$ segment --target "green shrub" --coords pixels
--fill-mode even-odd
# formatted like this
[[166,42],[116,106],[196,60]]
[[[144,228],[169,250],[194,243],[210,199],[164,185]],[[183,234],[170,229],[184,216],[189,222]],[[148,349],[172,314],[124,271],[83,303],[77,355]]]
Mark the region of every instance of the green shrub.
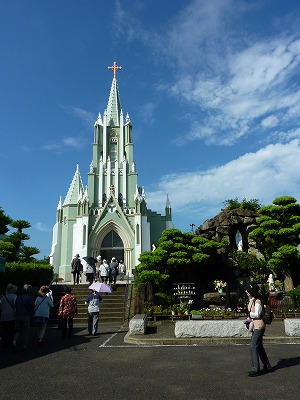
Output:
[[24,263],[13,262],[5,264],[5,272],[0,273],[0,291],[4,294],[7,283],[12,283],[16,285],[20,288],[25,284],[30,284],[34,286],[38,287],[44,284],[48,284],[52,281],[53,277],[53,267],[49,265],[45,264],[37,263]]
[[287,295],[293,298],[294,298],[295,295],[296,299],[296,307],[299,308],[300,306],[300,286],[299,286],[294,289],[288,292],[287,291]]

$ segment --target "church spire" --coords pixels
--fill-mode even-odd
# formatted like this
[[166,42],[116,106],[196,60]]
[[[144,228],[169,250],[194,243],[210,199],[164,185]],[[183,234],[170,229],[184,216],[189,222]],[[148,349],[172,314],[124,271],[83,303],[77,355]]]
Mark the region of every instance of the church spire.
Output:
[[76,204],[77,204],[78,200],[78,199],[82,194],[84,191],[84,189],[80,173],[78,164],[77,163],[76,171],[70,186],[63,205]]
[[123,68],[117,65],[115,61],[114,60],[113,66],[107,68],[113,70],[114,74],[108,102],[108,104],[106,112],[107,116],[107,120],[110,126],[120,126],[120,115],[122,112],[119,92],[116,78],[116,74],[117,70],[121,70]]

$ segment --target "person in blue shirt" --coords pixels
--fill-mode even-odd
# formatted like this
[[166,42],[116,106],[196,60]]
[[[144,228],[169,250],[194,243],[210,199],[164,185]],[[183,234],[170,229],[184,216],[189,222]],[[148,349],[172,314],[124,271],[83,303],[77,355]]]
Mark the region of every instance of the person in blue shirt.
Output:
[[88,305],[88,331],[89,335],[96,335],[98,330],[98,326],[100,307],[100,303],[102,302],[102,298],[99,293],[95,292],[97,291],[92,290],[92,292],[87,298],[85,302],[86,305]]
[[48,286],[43,285],[38,292],[38,296],[35,301],[35,313],[34,318],[35,322],[38,326],[38,344],[41,345],[43,340],[46,329],[50,314],[50,309],[54,307],[52,293]]

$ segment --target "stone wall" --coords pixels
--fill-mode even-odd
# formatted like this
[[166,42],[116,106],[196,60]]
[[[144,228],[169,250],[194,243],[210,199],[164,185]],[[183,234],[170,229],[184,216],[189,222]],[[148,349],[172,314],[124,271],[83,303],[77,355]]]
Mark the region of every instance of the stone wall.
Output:
[[220,241],[225,238],[227,239],[231,249],[236,251],[238,247],[237,241],[236,237],[239,230],[242,238],[242,250],[249,253],[255,254],[259,257],[263,257],[256,247],[256,242],[248,238],[249,233],[257,227],[256,219],[258,218],[259,214],[252,211],[237,208],[230,211],[223,211],[213,218],[204,222],[203,224],[196,229],[195,234],[199,236],[204,237],[211,240]]
[[176,321],[175,326],[175,338],[200,338],[223,337],[250,337],[251,335],[244,325],[242,320],[238,320],[206,321]]

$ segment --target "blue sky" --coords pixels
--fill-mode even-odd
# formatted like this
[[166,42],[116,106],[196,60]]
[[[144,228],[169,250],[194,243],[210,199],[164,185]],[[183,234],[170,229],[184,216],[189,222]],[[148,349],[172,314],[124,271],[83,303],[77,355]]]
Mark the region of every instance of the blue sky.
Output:
[[113,75],[107,68],[115,59],[123,68],[117,75],[123,113],[128,112],[133,125],[133,136],[139,185],[144,186],[149,207],[158,212],[164,212],[167,193],[171,202],[175,226],[184,231],[189,231],[192,223],[198,226],[221,211],[224,200],[234,198],[258,198],[261,204],[270,204],[276,196],[291,195],[300,198],[300,123],[300,5],[297,1],[267,0],[248,1],[236,0],[166,0],[70,1],[11,0],[0,4],[0,125],[1,133],[0,204],[9,217],[28,220],[32,226],[27,232],[32,238],[25,244],[38,247],[41,251],[40,258],[50,253],[56,209],[60,195],[64,199],[78,164],[85,186],[92,156],[93,126],[98,114],[106,108]]

